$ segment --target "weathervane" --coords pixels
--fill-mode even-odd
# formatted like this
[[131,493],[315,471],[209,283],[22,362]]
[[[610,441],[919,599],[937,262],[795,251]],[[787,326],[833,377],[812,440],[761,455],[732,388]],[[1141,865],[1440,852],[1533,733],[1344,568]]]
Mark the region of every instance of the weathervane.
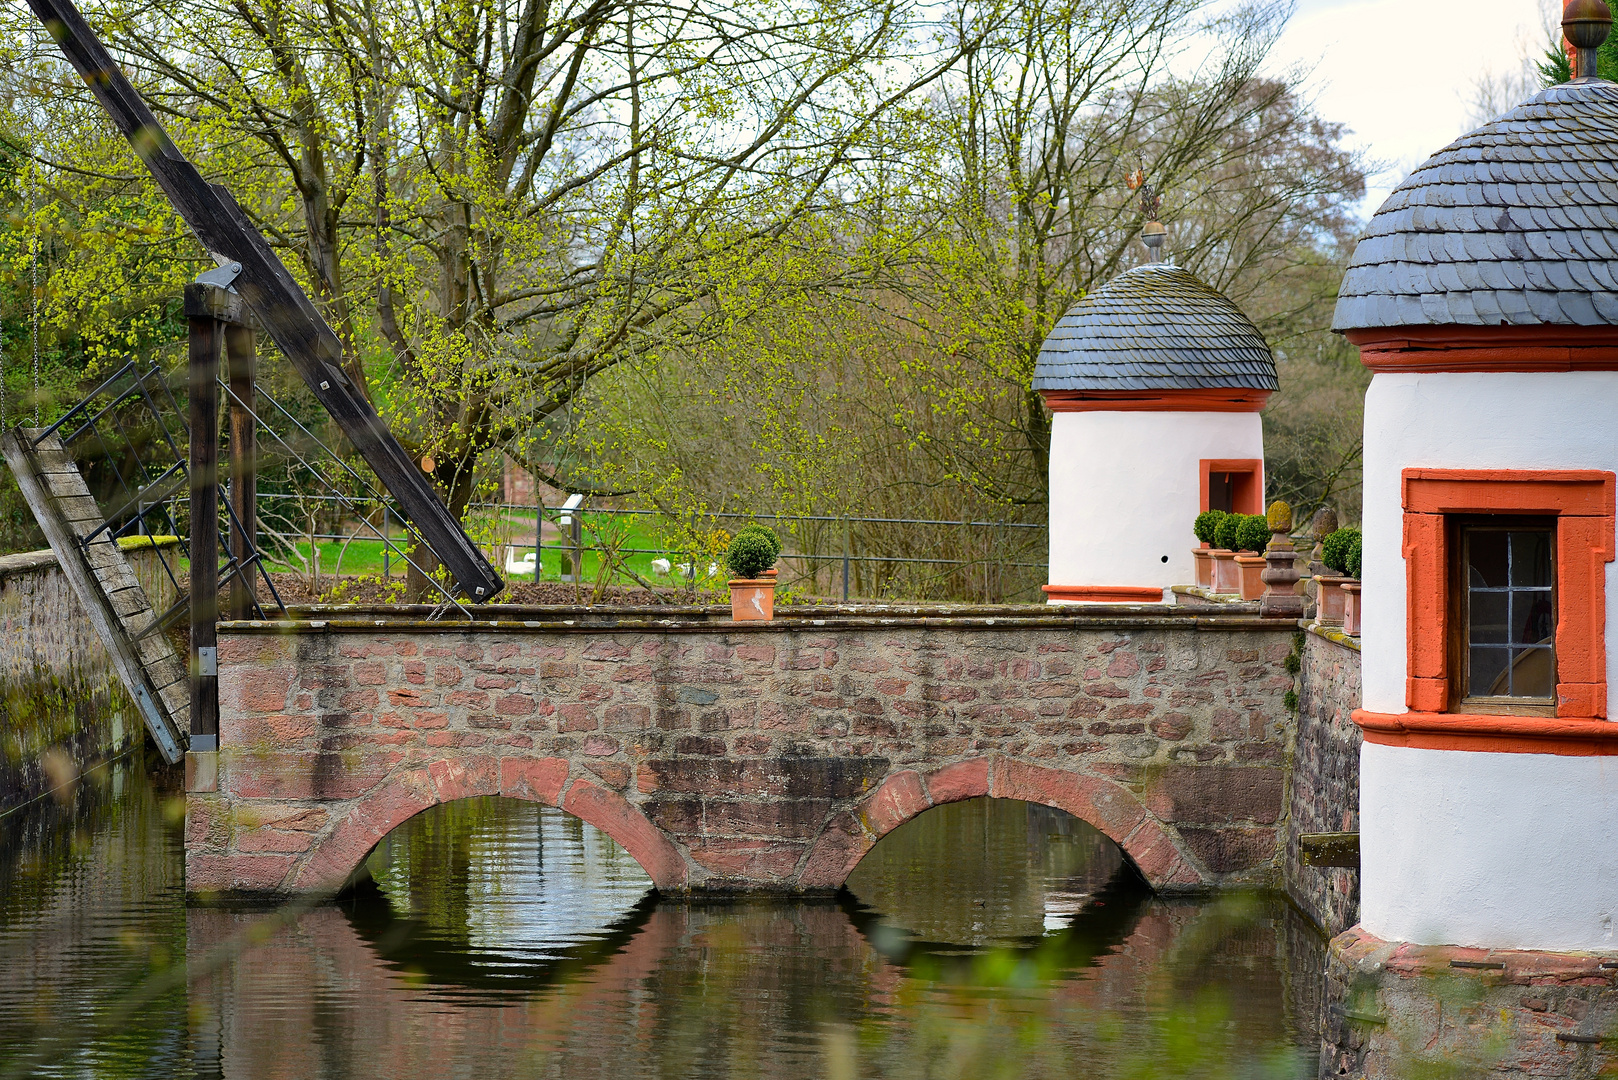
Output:
[[1147,221],[1141,232],[1141,239],[1148,249],[1150,262],[1155,263],[1161,261],[1161,249],[1166,237],[1166,228],[1157,220],[1161,204],[1161,196],[1153,185],[1147,181],[1143,164],[1127,176],[1126,181],[1130,190],[1138,192],[1141,211]]

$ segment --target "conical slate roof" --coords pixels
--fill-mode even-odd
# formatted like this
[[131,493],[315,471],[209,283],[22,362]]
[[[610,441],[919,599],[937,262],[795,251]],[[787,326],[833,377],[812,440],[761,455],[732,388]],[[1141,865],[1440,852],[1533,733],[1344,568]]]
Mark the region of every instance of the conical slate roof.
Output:
[[1128,270],[1074,305],[1045,338],[1036,365],[1032,387],[1037,390],[1074,391],[1220,388],[1278,389],[1274,359],[1261,333],[1230,300],[1186,270],[1166,263],[1152,263]]
[[1548,89],[1433,155],[1396,188],[1373,217],[1343,280],[1333,323],[1334,330],[1425,325],[1593,326],[1618,324],[1618,84],[1599,79],[1583,79]]

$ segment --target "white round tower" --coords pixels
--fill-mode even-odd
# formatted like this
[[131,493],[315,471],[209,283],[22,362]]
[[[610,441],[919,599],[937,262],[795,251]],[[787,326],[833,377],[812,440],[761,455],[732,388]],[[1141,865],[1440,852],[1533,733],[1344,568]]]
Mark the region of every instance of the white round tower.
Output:
[[1613,950],[1618,944],[1618,729],[1610,720],[1607,691],[1618,657],[1604,642],[1618,612],[1614,559],[1614,482],[1618,451],[1618,84],[1584,76],[1549,89],[1437,153],[1398,186],[1373,218],[1343,281],[1333,328],[1346,333],[1374,373],[1365,404],[1363,603],[1361,801],[1361,927],[1378,938],[1422,944],[1534,950]]
[[1038,356],[1033,384],[1053,413],[1049,463],[1049,584],[1043,586],[1050,602],[1163,602],[1170,586],[1194,581],[1192,522],[1206,508],[1260,514],[1264,504],[1263,439],[1259,411],[1278,384],[1273,356],[1259,331],[1229,299],[1181,267],[1155,262],[1128,270],[1076,304],[1053,328]]

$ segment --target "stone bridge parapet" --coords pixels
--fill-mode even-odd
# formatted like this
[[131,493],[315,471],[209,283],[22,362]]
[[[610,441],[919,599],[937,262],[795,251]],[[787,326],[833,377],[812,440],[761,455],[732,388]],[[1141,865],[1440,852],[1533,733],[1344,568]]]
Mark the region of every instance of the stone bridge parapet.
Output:
[[387,831],[429,806],[469,796],[503,795],[553,804],[599,827],[629,850],[662,890],[835,890],[881,835],[933,805],[986,794],[1065,808],[1110,835],[1157,889],[1196,889],[1273,880],[1294,724],[1283,703],[1296,623],[1172,609],[1030,608],[821,610],[770,623],[734,624],[697,609],[609,615],[553,609],[492,609],[480,623],[428,621],[408,611],[302,610],[293,622],[220,624],[221,721],[218,790],[189,795],[186,840],[188,890],[286,894],[340,886]]

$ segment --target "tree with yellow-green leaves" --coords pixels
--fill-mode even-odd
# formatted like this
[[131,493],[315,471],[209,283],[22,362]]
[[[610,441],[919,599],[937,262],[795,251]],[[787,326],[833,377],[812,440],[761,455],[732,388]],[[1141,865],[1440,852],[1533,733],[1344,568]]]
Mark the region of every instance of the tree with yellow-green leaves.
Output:
[[[100,0],[84,11],[182,149],[231,191],[316,299],[344,344],[346,366],[433,474],[457,513],[471,500],[480,458],[498,446],[534,459],[526,443],[601,370],[703,333],[689,311],[800,221],[839,203],[838,183],[857,170],[871,124],[931,86],[959,54],[908,0],[852,5],[826,0],[686,4],[637,0],[452,0],[440,3],[334,0]],[[4,10],[4,95],[13,142],[36,164],[51,205],[85,205],[114,188],[173,233],[175,227],[127,150],[105,152],[106,126],[24,8]],[[109,231],[52,277],[53,304],[60,322],[93,323],[98,295],[126,295],[118,275],[96,279],[95,263],[123,260],[139,241]],[[195,248],[174,252],[161,284],[173,290],[203,264]]]

